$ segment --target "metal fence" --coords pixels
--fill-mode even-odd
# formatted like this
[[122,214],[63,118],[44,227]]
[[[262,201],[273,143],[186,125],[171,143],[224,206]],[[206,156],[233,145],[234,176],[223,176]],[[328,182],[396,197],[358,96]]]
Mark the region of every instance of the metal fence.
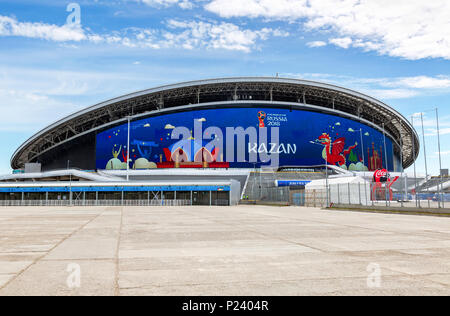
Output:
[[252,173],[247,183],[245,193],[244,191],[245,200],[259,201],[278,202],[285,202],[289,201],[289,187],[276,187],[275,184],[276,177],[271,173]]
[[294,196],[292,194],[291,188],[287,187],[277,187],[275,184],[276,180],[287,180],[285,179],[306,180],[319,178],[323,175],[319,173],[293,172],[251,172],[243,195],[245,200],[268,202],[292,203],[293,199],[297,201],[299,200],[303,201],[304,197]]
[[186,206],[191,205],[191,200],[122,200],[83,200],[37,200],[0,200],[0,207],[21,206],[43,206],[47,207],[66,206]]
[[386,183],[382,184],[378,183],[352,183],[330,184],[328,187],[328,193],[325,187],[322,189],[306,189],[305,196],[305,206],[322,207],[337,205],[352,205],[375,206],[413,208],[430,208],[428,209],[450,208],[450,193],[447,193],[442,190],[431,190],[426,184],[421,186],[414,185],[410,185],[409,179],[404,178],[400,178],[394,183]]

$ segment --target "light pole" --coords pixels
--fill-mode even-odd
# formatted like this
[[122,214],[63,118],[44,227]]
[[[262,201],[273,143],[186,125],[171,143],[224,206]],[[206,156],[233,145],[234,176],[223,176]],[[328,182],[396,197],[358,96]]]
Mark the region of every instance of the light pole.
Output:
[[[428,175],[427,163],[426,146],[425,135],[424,130],[423,113],[421,113],[422,135],[423,137],[424,157],[425,163],[425,170],[426,174],[425,179],[425,184],[428,180],[427,181]],[[428,195],[429,193],[429,188],[427,184],[427,189],[426,187],[427,192],[428,208],[430,208],[430,200]]]
[[[443,193],[443,184],[442,165],[441,155],[440,136],[440,130],[439,121],[438,108],[436,108],[436,116],[437,126],[438,146],[439,157],[440,175],[440,181],[441,183],[442,184],[438,185],[439,199],[439,206],[441,205],[440,203],[442,203],[442,207],[445,208],[445,199]],[[442,197],[442,201],[440,201],[441,199]]]
[[[383,130],[383,139],[384,145],[385,161],[386,169],[389,173],[388,164],[387,151],[386,140],[385,127],[384,123],[382,124]],[[388,206],[388,202],[387,195],[388,193],[385,187],[385,192],[386,206]],[[390,202],[389,200],[389,204],[390,206]]]
[[[403,176],[403,149],[402,151],[403,146],[403,142],[401,138],[400,139],[400,156],[401,172],[401,176],[404,180],[405,189],[406,189],[407,188],[406,177],[404,179]],[[403,207],[404,201],[408,200],[407,199],[407,191],[405,190],[405,194],[403,196],[401,199],[401,207]],[[406,195],[406,199],[405,197]]]
[[127,177],[126,175],[127,183],[129,180],[129,172],[130,154],[130,135],[131,117],[129,116],[127,116],[128,123],[128,127],[127,144]]
[[[359,129],[360,135],[361,145],[362,159],[363,166],[365,169],[365,163],[364,148],[363,133],[362,128]],[[365,185],[365,200],[367,204],[367,185]],[[365,182],[365,170],[363,170],[364,174],[363,178]]]
[[363,162],[363,166],[365,166],[365,159],[364,152],[364,148],[363,133],[362,128],[358,131],[360,131],[361,145],[361,149]]
[[[416,207],[420,207],[420,200],[418,199],[417,192],[417,182],[416,163],[416,156],[415,141],[413,137],[412,142],[413,149],[414,163],[414,171],[415,189],[415,197]],[[414,129],[414,115],[412,115],[411,118],[411,124],[413,127]]]

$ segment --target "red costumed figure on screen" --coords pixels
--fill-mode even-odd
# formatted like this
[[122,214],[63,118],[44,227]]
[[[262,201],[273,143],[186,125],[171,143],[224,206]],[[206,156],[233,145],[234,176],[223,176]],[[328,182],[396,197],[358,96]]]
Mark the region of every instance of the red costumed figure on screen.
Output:
[[357,147],[358,143],[356,143],[345,150],[344,151],[345,145],[345,138],[343,137],[339,138],[332,142],[331,138],[328,133],[323,133],[318,139],[321,144],[325,145],[326,156],[326,159],[329,164],[340,166],[346,165],[346,157],[351,151],[353,149]]

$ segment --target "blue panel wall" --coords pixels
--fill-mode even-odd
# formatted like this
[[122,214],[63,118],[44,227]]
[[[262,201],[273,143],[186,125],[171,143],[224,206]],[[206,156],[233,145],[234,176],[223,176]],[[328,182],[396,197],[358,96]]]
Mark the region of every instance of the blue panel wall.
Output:
[[230,191],[230,186],[135,186],[137,187],[129,186],[103,187],[71,187],[65,186],[63,187],[23,187],[19,188],[15,187],[0,188],[0,193],[19,193],[23,192],[28,193],[61,192],[121,192],[136,192],[159,191],[167,192],[182,191],[222,191],[226,192]]
[[[394,171],[394,158],[392,141],[382,133],[371,127],[352,120],[327,114],[305,111],[262,107],[260,108],[242,108],[208,109],[162,115],[132,122],[131,132],[130,155],[131,162],[140,159],[152,163],[159,163],[161,154],[165,162],[164,148],[170,149],[180,139],[172,139],[173,128],[183,126],[193,131],[195,121],[202,121],[203,131],[209,127],[214,126],[221,129],[226,142],[226,127],[244,127],[242,128],[254,127],[259,131],[260,124],[266,127],[278,127],[281,134],[277,148],[280,152],[279,161],[279,166],[309,166],[325,164],[325,153],[324,148],[317,139],[327,133],[331,143],[328,159],[330,164],[341,166],[351,170],[363,170],[372,169],[368,161],[376,154],[384,168]],[[128,128],[126,124],[97,134],[96,163],[97,169],[106,169],[108,165],[120,170],[120,165],[126,169],[125,159],[127,155],[127,138]],[[246,162],[230,162],[230,168],[249,168],[258,167],[266,164],[258,157],[257,163],[249,162],[249,139],[245,141]],[[224,150],[224,161],[232,161],[230,155]],[[360,130],[362,130],[364,147],[362,147]],[[272,135],[269,130],[269,140]]]

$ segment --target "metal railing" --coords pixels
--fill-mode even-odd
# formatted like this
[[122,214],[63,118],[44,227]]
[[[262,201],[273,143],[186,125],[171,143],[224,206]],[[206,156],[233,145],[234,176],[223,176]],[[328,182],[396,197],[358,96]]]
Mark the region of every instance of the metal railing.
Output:
[[0,207],[23,206],[43,206],[47,207],[68,206],[186,206],[191,205],[191,200],[122,200],[79,200],[72,200],[74,201],[66,200],[0,200]]
[[[420,190],[416,192],[413,186],[409,186],[404,179],[399,179],[396,188],[391,188],[385,184],[382,185],[373,183],[352,183],[330,184],[328,188],[328,203],[326,189],[306,189],[305,194],[305,206],[316,207],[325,207],[335,205],[355,205],[381,207],[421,208],[426,209],[450,208],[450,193],[430,192]],[[406,184],[403,186],[399,184]]]

